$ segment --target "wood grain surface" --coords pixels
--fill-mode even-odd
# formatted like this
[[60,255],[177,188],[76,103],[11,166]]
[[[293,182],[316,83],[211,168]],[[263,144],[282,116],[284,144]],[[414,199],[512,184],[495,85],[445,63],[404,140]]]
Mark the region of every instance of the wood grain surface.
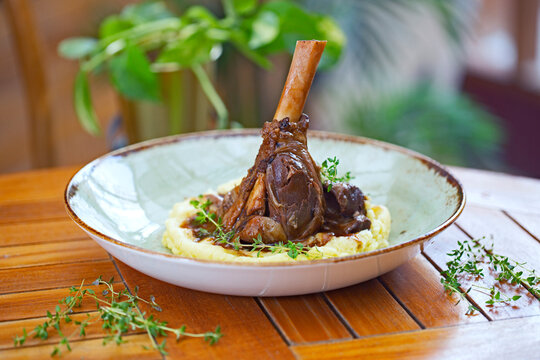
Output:
[[344,342],[306,346],[294,346],[293,350],[299,359],[404,359],[492,359],[497,358],[534,359],[538,353],[540,342],[538,335],[540,331],[540,317],[525,318],[479,323],[465,326],[445,327],[373,337]]
[[287,339],[289,343],[300,343],[322,341],[340,339],[351,339],[352,335],[325,301],[323,294],[312,294],[314,295],[262,298],[259,300]]
[[355,337],[359,337],[420,329],[421,325],[413,319],[394,297],[384,288],[380,281],[372,280],[364,283],[342,289],[329,292],[326,295],[329,300],[341,317],[351,328]]
[[[170,336],[167,342],[168,358],[220,359],[345,359],[349,358],[398,359],[408,358],[437,359],[529,358],[540,351],[540,302],[522,286],[501,285],[500,289],[503,294],[521,294],[522,298],[510,306],[485,306],[486,295],[472,291],[458,304],[456,295],[449,296],[440,284],[441,273],[449,259],[447,253],[456,248],[458,241],[486,237],[494,243],[494,250],[540,269],[540,205],[533,200],[540,199],[540,181],[462,168],[453,169],[465,186],[469,203],[457,223],[424,246],[422,254],[400,267],[376,279],[346,288],[312,295],[275,298],[254,298],[216,295],[180,288],[151,278],[115,260],[99,247],[67,217],[62,200],[65,185],[77,168],[72,167],[0,176],[0,359],[47,358],[58,338],[53,332],[46,343],[29,338],[26,347],[14,348],[12,337],[43,322],[47,309],[54,309],[59,300],[69,294],[69,287],[79,285],[84,278],[88,284],[100,275],[107,279],[114,276],[116,289],[127,288],[132,291],[138,285],[142,297],[154,296],[164,311],[158,313],[143,304],[139,307],[175,327],[185,324],[191,332],[213,331],[219,323],[225,336],[217,344],[211,347],[200,339],[185,338],[177,342]],[[135,332],[126,336],[127,344],[102,346],[104,334],[97,323],[89,327],[86,338],[70,337],[73,351],[63,353],[61,358],[109,359],[163,359],[158,352],[144,349],[150,344],[147,334]],[[465,289],[473,282],[490,287],[497,275],[487,271],[483,279],[459,278]],[[72,315],[77,319],[96,315],[95,303],[87,300]],[[466,314],[469,302],[481,309],[473,316]],[[64,332],[74,332],[68,325]],[[97,292],[103,288],[94,286]]]
[[[0,225],[0,233],[2,236],[0,247],[14,245],[37,244],[43,244],[47,242],[55,242],[80,239],[88,239],[85,233],[70,219],[66,219],[64,214],[61,219],[37,222],[20,222],[20,218],[16,223]],[[28,234],[39,234],[39,236],[33,236]]]

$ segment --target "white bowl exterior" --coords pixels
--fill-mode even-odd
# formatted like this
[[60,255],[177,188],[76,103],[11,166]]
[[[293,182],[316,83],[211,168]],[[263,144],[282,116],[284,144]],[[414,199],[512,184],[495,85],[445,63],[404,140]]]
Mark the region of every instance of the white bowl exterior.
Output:
[[420,248],[419,244],[400,248],[393,251],[369,257],[330,263],[329,262],[290,266],[246,266],[231,264],[218,264],[201,262],[185,258],[165,256],[127,248],[105,240],[91,233],[87,232],[97,243],[113,256],[126,264],[151,277],[179,286],[202,291],[228,295],[247,296],[280,296],[299,295],[337,289],[372,279],[396,268],[418,254]]

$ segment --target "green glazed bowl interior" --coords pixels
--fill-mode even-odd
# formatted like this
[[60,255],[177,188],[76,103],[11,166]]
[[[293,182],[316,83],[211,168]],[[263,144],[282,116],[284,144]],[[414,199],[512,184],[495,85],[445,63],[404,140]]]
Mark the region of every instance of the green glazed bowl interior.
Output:
[[[209,132],[158,139],[128,147],[104,156],[92,162],[78,172],[71,180],[66,191],[66,201],[69,211],[84,228],[102,237],[159,253],[171,254],[161,243],[164,223],[174,203],[215,189],[218,185],[244,176],[253,162],[261,141],[258,130],[241,130],[237,131]],[[368,139],[321,132],[311,132],[308,138],[308,147],[313,158],[320,164],[324,159],[335,156],[340,160],[338,171],[343,173],[349,170],[354,178],[351,182],[359,187],[370,197],[373,204],[382,204],[389,208],[392,219],[392,227],[389,240],[391,247],[431,236],[450,224],[460,213],[464,205],[464,196],[460,184],[437,163],[421,155],[399,147]]]

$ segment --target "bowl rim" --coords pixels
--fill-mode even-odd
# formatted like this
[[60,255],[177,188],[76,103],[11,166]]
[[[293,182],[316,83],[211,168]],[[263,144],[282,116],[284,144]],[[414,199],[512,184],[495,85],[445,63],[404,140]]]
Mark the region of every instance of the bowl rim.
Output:
[[70,205],[70,200],[77,193],[78,185],[73,183],[74,178],[83,171],[91,171],[106,159],[115,156],[124,156],[150,148],[201,138],[239,137],[260,135],[260,129],[234,129],[232,130],[214,130],[175,135],[149,140],[130,145],[103,155],[83,166],[72,175],[66,186],[64,193],[64,201],[67,212],[71,219],[80,227],[88,233],[110,243],[136,251],[140,251],[147,254],[160,256],[174,260],[179,260],[198,263],[245,267],[272,267],[295,266],[310,266],[328,263],[336,263],[376,256],[394,251],[421,243],[437,235],[451,225],[459,216],[465,207],[466,197],[461,182],[450,173],[443,165],[428,157],[415,151],[393,144],[369,138],[323,131],[308,130],[308,147],[310,138],[317,138],[323,140],[331,140],[361,144],[368,144],[391,151],[395,151],[417,160],[446,180],[450,185],[456,189],[458,198],[458,205],[450,217],[430,231],[422,235],[398,244],[375,250],[340,257],[284,262],[247,262],[221,261],[193,258],[151,250],[119,240],[104,234],[85,223],[76,213]]

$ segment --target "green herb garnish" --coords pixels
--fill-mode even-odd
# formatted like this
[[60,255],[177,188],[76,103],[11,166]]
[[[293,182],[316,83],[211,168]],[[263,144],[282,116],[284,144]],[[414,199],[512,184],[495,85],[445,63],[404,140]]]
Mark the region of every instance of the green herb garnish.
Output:
[[209,222],[213,224],[215,228],[214,232],[210,233],[203,229],[199,230],[200,233],[213,237],[215,242],[220,244],[232,246],[236,250],[246,250],[250,252],[256,252],[259,258],[261,251],[265,250],[274,253],[286,253],[290,258],[295,259],[300,255],[311,256],[307,253],[313,248],[299,243],[295,243],[289,240],[285,243],[279,242],[274,245],[264,244],[260,235],[253,239],[253,243],[249,244],[241,243],[238,237],[235,237],[234,231],[225,232],[223,228],[222,221],[216,214],[209,212],[209,208],[211,203],[208,199],[204,202],[194,199],[189,202],[197,211],[195,219],[201,225]]
[[[138,287],[135,287],[133,295],[126,289],[116,292],[113,286],[114,277],[107,281],[102,280],[101,276],[91,284],[94,285],[107,285],[99,297],[92,288],[84,288],[84,279],[79,287],[70,287],[70,295],[58,301],[64,308],[57,304],[54,313],[47,311],[47,320],[42,324],[35,327],[32,331],[28,332],[24,328],[21,336],[14,336],[14,346],[22,346],[29,335],[44,340],[49,338],[49,331],[57,331],[61,339],[52,351],[51,356],[60,355],[62,344],[68,351],[72,351],[69,339],[77,333],[81,337],[86,336],[86,327],[93,322],[99,321],[103,322],[102,328],[106,331],[107,335],[103,340],[103,345],[112,341],[119,345],[125,342],[123,335],[131,329],[144,329],[147,333],[153,348],[157,350],[163,355],[168,354],[165,350],[166,340],[158,344],[154,337],[161,336],[167,336],[169,332],[175,335],[177,341],[182,337],[201,337],[212,345],[216,343],[223,335],[219,326],[213,331],[202,333],[194,333],[186,332],[186,325],[176,328],[167,327],[167,322],[162,322],[152,315],[148,316],[138,308],[138,302],[143,302],[149,305],[156,311],[162,311],[152,295],[149,301],[138,296]],[[87,318],[82,321],[73,320],[70,316],[75,308],[81,307],[84,298],[90,298],[95,299],[98,313],[93,316],[87,313]],[[67,337],[61,330],[61,322],[68,323],[73,322],[79,327]]]
[[[482,278],[484,277],[483,268],[479,265],[484,264],[497,273],[495,280],[499,283],[508,282],[513,285],[521,284],[526,287],[528,291],[536,297],[540,299],[540,277],[537,276],[535,270],[526,268],[525,263],[521,263],[499,254],[493,253],[493,246],[487,247],[481,243],[482,239],[466,240],[462,242],[458,241],[459,248],[447,254],[453,258],[446,263],[447,269],[443,271],[441,281],[446,291],[450,294],[457,293],[460,297],[459,303],[462,299],[466,299],[466,295],[472,290],[477,291],[489,296],[485,303],[489,306],[493,306],[500,303],[506,304],[520,299],[522,295],[515,295],[510,297],[503,294],[498,290],[495,284],[489,288],[473,284],[466,290],[463,290],[462,284],[458,281],[458,276],[467,274]],[[472,314],[479,309],[469,303],[467,314]]]
[[346,172],[343,176],[339,177],[338,174],[337,167],[339,164],[339,159],[336,157],[332,158],[328,158],[323,161],[321,169],[321,179],[327,187],[327,191],[330,192],[334,183],[346,183],[350,181],[350,180],[354,178],[350,173],[350,171]]

